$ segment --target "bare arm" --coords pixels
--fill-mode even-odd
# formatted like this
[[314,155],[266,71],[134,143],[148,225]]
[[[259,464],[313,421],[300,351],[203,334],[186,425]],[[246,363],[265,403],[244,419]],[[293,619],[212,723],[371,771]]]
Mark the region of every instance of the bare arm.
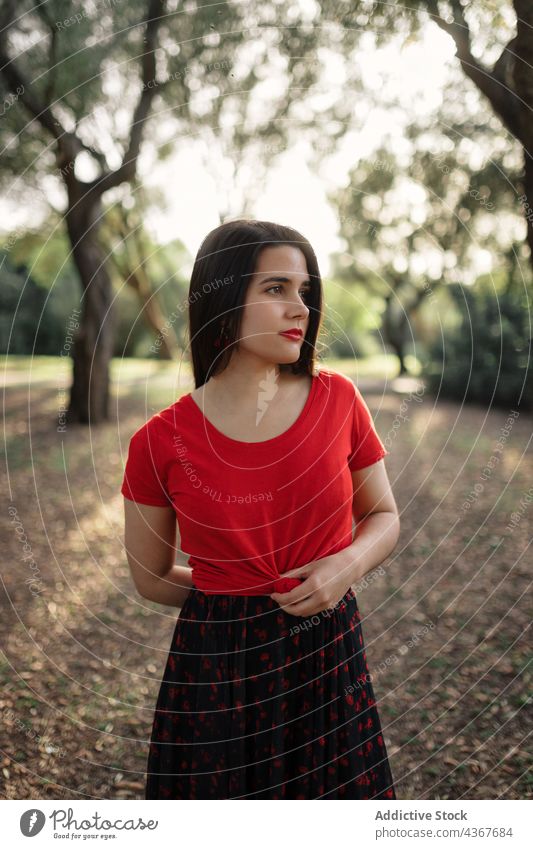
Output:
[[400,523],[397,506],[391,489],[384,461],[381,460],[371,466],[352,472],[353,492],[353,514],[356,521],[356,530],[352,544],[341,552],[346,556],[347,566],[353,573],[353,584],[385,560],[395,548],[400,533]]
[[165,605],[182,607],[192,587],[192,569],[186,563],[188,557],[179,551],[180,543],[175,511],[172,507],[163,507],[146,505],[124,498],[125,520],[125,549],[133,580],[139,594],[145,598]]

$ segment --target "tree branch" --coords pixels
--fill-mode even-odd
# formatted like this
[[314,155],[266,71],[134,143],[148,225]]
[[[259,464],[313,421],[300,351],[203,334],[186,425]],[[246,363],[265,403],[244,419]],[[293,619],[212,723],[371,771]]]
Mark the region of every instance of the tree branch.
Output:
[[[38,2],[34,7],[34,11],[41,19],[47,28],[50,35],[50,46],[48,66],[48,74],[49,78],[45,90],[44,98],[46,103],[52,103],[54,96],[55,81],[57,74],[57,30],[42,3]],[[107,160],[102,152],[83,142],[81,138],[76,134],[72,134],[71,137],[73,152],[75,155],[83,150],[89,153],[97,162],[103,173],[107,166]]]
[[[108,167],[107,159],[104,153],[97,149],[87,144],[76,134],[74,138],[79,148],[76,152],[85,151],[87,152],[98,162],[103,174]],[[75,128],[78,129],[78,123]]]
[[58,167],[61,169],[73,162],[78,152],[86,147],[74,133],[67,132],[53,112],[50,103],[42,101],[32,93],[31,86],[23,73],[9,55],[7,42],[9,29],[13,26],[16,16],[16,6],[12,0],[5,0],[0,21],[0,71],[11,91],[16,92],[29,113],[50,133],[57,143],[56,156]]
[[425,0],[429,15],[441,29],[451,36],[456,46],[456,53],[465,74],[489,100],[495,112],[511,134],[521,141],[521,130],[519,101],[513,85],[510,69],[514,56],[512,50],[516,41],[516,36],[506,45],[491,71],[480,64],[472,54],[470,32],[462,7],[458,1],[453,3],[453,21],[446,19],[440,14],[437,0]]
[[[64,169],[73,163],[78,153],[84,150],[95,158],[102,170],[102,175],[91,182],[86,183],[87,193],[93,198],[101,196],[108,189],[134,177],[145,123],[151,108],[156,86],[150,83],[155,80],[156,68],[155,51],[157,46],[158,32],[165,8],[166,0],[148,0],[148,7],[145,19],[145,42],[147,48],[142,57],[142,87],[141,94],[132,119],[128,147],[119,168],[113,171],[106,170],[107,162],[103,153],[84,143],[76,133],[67,131],[55,115],[49,102],[43,102],[33,94],[28,80],[9,55],[7,41],[8,32],[16,20],[16,6],[13,0],[4,0],[0,18],[0,72],[11,91],[16,92],[29,113],[53,136],[57,143],[57,161],[59,169]],[[51,94],[50,82],[45,90]],[[51,50],[55,50],[55,43],[52,39]],[[48,24],[46,17],[40,16]]]
[[50,105],[44,103],[32,94],[30,85],[25,77],[8,55],[5,42],[4,33],[0,33],[0,71],[11,91],[18,94],[20,100],[32,116],[50,133],[57,143],[56,157],[59,169],[63,169],[75,160],[77,154],[83,150],[91,154],[99,163],[102,168],[106,163],[104,155],[81,140],[75,133],[66,131],[51,109]]
[[53,95],[57,73],[57,31],[47,12],[42,3],[37,3],[37,5],[34,4],[34,10],[41,19],[47,28],[50,35],[50,46],[48,68],[48,79],[44,94],[44,98],[47,103],[51,103],[53,99]]
[[130,127],[129,143],[121,164],[117,169],[106,173],[101,177],[89,183],[89,193],[94,196],[100,196],[109,189],[134,178],[144,127],[149,114],[157,86],[156,81],[156,64],[155,53],[158,43],[158,33],[162,18],[165,11],[166,0],[148,0],[148,9],[145,19],[145,34],[144,41],[146,48],[141,60],[141,93],[133,115]]
[[48,104],[41,103],[32,93],[28,82],[22,73],[11,59],[8,53],[7,42],[7,34],[14,21],[15,15],[15,8],[13,3],[7,2],[4,8],[4,14],[0,22],[0,70],[8,87],[13,92],[19,91],[19,98],[33,116],[57,141],[65,132],[60,123],[56,118]]

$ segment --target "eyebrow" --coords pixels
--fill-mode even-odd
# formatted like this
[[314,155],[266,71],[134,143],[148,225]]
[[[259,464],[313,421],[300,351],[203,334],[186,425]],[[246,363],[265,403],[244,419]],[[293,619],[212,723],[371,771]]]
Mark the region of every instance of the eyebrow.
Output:
[[[274,282],[289,283],[291,282],[291,279],[283,276],[270,276],[260,281],[258,285],[263,285],[264,283],[274,281]],[[312,284],[312,280],[305,280],[300,284],[303,285],[308,284]]]

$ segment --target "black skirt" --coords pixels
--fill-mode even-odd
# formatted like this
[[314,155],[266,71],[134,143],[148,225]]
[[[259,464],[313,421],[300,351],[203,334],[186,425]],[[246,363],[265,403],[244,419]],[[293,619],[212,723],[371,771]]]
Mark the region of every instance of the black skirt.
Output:
[[210,595],[193,588],[180,611],[157,701],[147,763],[146,799],[396,799],[394,786],[368,668],[356,597],[351,588],[333,609],[308,618],[287,614],[268,596]]

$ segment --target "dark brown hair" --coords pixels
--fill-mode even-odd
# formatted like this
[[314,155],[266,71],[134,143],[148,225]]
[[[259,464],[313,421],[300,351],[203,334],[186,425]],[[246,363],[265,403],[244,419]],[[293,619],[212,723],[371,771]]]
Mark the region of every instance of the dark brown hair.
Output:
[[[316,366],[316,342],[322,320],[323,298],[321,277],[315,252],[307,239],[293,228],[267,221],[238,219],[226,222],[212,230],[204,239],[196,256],[189,287],[189,332],[192,363],[196,388],[202,386],[210,377],[223,371],[228,365],[234,344],[238,340],[246,294],[261,251],[268,246],[290,245],[298,248],[304,255],[311,284],[306,304],[310,310],[308,327],[299,358],[295,363],[279,364],[280,370],[300,374],[314,374]],[[224,344],[218,347],[215,343],[219,340],[223,329],[225,334]]]

